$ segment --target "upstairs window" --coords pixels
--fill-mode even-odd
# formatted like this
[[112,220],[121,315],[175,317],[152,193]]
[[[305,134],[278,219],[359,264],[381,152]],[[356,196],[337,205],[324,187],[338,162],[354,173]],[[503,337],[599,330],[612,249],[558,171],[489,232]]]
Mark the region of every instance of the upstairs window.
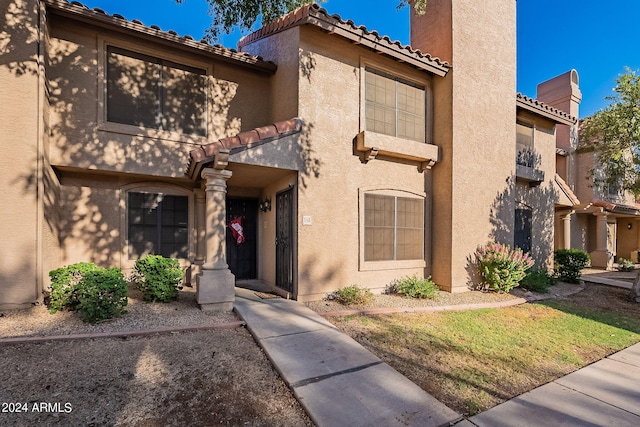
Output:
[[187,134],[206,136],[206,71],[165,60],[113,47],[107,47],[107,121],[123,124]]
[[405,81],[393,77],[380,72],[367,69],[365,73],[365,94],[366,104],[365,108],[366,124],[366,130],[425,143],[425,89]]
[[188,197],[155,193],[128,192],[128,207],[127,211],[128,221],[129,259],[137,259],[147,254],[161,255],[166,257],[187,259],[189,250],[188,207]]
[[535,167],[535,159],[533,142],[534,140],[534,127],[518,122],[516,124],[516,164],[521,166],[530,167]]
[[364,255],[364,261],[403,260],[418,260],[423,259],[424,213],[423,209],[424,203],[423,199],[381,195],[366,194],[364,219],[365,227],[364,242],[365,246]]

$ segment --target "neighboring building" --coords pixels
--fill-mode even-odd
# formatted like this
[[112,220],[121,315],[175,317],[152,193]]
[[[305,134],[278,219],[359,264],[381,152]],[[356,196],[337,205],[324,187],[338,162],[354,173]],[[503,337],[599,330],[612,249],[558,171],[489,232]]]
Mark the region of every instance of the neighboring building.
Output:
[[[638,251],[640,247],[640,207],[631,193],[625,193],[614,187],[600,188],[590,175],[592,169],[598,170],[597,165],[599,161],[595,153],[579,151],[578,130],[579,123],[571,126],[559,125],[557,131],[557,172],[567,184],[567,190],[574,195],[571,202],[556,210],[558,219],[556,228],[565,232],[556,234],[556,247],[577,248],[590,252],[592,267],[611,269],[616,258],[626,258],[638,263]],[[539,99],[552,106],[568,112],[577,118],[582,97],[579,87],[579,80],[577,71],[573,70],[539,85],[537,95]]]
[[2,206],[2,233],[8,237],[0,252],[4,265],[0,275],[0,306],[20,306],[41,301],[49,269],[84,260],[129,269],[137,258],[149,252],[180,258],[189,280],[197,282],[199,303],[206,309],[228,309],[233,301],[233,282],[259,280],[280,294],[302,300],[320,299],[335,289],[354,283],[381,292],[391,281],[407,275],[432,276],[439,287],[454,292],[466,290],[476,281],[472,255],[477,246],[492,240],[528,248],[540,266],[550,266],[554,237],[554,207],[573,206],[566,184],[556,173],[556,125],[573,126],[575,116],[515,93],[515,1],[485,0],[463,7],[451,0],[430,0],[426,16],[412,16],[412,46],[405,46],[326,12],[314,4],[300,9],[240,40],[241,52],[207,44],[62,0],[2,0],[3,43],[0,64],[3,175],[10,205]]

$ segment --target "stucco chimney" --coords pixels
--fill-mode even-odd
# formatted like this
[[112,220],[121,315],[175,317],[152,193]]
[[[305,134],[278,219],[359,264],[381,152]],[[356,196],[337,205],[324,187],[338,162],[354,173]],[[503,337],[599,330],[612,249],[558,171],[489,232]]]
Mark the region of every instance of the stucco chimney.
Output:
[[441,148],[442,160],[433,169],[433,278],[441,287],[455,292],[467,290],[468,284],[474,280],[469,261],[476,248],[490,240],[513,244],[516,99],[516,2],[512,0],[428,0],[425,15],[417,16],[412,10],[411,21],[411,46],[448,62],[453,66],[445,78],[433,78],[434,113],[433,140]]
[[[579,78],[576,70],[570,70],[570,71],[539,84],[537,88],[537,99],[553,107],[566,112],[575,117],[579,117],[579,106],[582,96],[579,86]],[[573,153],[577,147],[578,141],[578,123],[571,126],[559,124],[556,127],[556,146],[570,154],[563,158],[558,157],[556,168],[561,177],[565,180],[572,190],[576,191],[577,169],[577,159]]]

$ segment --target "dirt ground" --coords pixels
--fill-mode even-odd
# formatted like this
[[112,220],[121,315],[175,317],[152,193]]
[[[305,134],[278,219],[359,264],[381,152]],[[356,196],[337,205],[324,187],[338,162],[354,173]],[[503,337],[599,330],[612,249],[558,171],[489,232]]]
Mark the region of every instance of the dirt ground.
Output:
[[75,340],[0,346],[0,426],[203,426],[218,425],[241,426],[313,426],[303,409],[245,328],[176,333],[139,337],[125,336],[126,332],[195,326],[208,327],[240,320],[233,312],[206,314],[197,307],[194,288],[185,288],[180,293],[179,300],[168,304],[143,302],[140,292],[130,287],[128,313],[121,317],[93,325],[84,323],[72,312],[49,313],[43,305],[24,310],[5,310],[0,313],[0,338],[123,332],[124,337]]
[[122,339],[100,339],[0,346],[0,426],[205,426],[218,425],[241,426],[309,426],[313,425],[302,408],[244,328],[227,330],[207,331]]

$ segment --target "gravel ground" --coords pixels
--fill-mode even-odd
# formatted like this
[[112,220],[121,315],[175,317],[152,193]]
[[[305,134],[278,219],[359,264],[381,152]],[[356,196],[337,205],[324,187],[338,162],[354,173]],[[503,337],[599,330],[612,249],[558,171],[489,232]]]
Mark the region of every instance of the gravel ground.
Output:
[[[237,328],[133,337],[69,340],[22,344],[0,345],[0,426],[185,426],[229,425],[234,426],[313,426],[309,418],[246,329]],[[197,307],[194,289],[186,288],[180,292],[179,300],[170,304],[144,303],[136,290],[131,289],[127,314],[120,318],[93,325],[83,323],[74,313],[61,312],[51,315],[43,305],[25,310],[8,310],[0,312],[0,338],[134,331],[173,327],[206,326],[240,320],[232,313],[205,314]]]
[[510,294],[501,294],[486,292],[472,291],[454,294],[446,292],[438,291],[436,297],[432,299],[418,299],[406,298],[396,295],[389,295],[385,294],[375,295],[371,303],[364,305],[357,305],[345,306],[333,300],[328,299],[305,303],[310,308],[320,314],[339,311],[350,310],[360,310],[376,308],[396,308],[401,309],[405,308],[428,307],[456,305],[508,301],[518,297]]
[[235,314],[229,312],[225,313],[207,314],[199,309],[196,301],[195,288],[186,287],[181,291],[178,300],[169,304],[159,303],[145,303],[140,293],[135,287],[130,286],[128,304],[126,308],[128,313],[122,317],[106,321],[93,325],[83,322],[75,313],[60,311],[54,314],[50,314],[45,306],[37,306],[24,310],[5,310],[1,312],[0,325],[0,338],[15,337],[40,336],[97,333],[145,330],[174,327],[203,326],[239,320]]

